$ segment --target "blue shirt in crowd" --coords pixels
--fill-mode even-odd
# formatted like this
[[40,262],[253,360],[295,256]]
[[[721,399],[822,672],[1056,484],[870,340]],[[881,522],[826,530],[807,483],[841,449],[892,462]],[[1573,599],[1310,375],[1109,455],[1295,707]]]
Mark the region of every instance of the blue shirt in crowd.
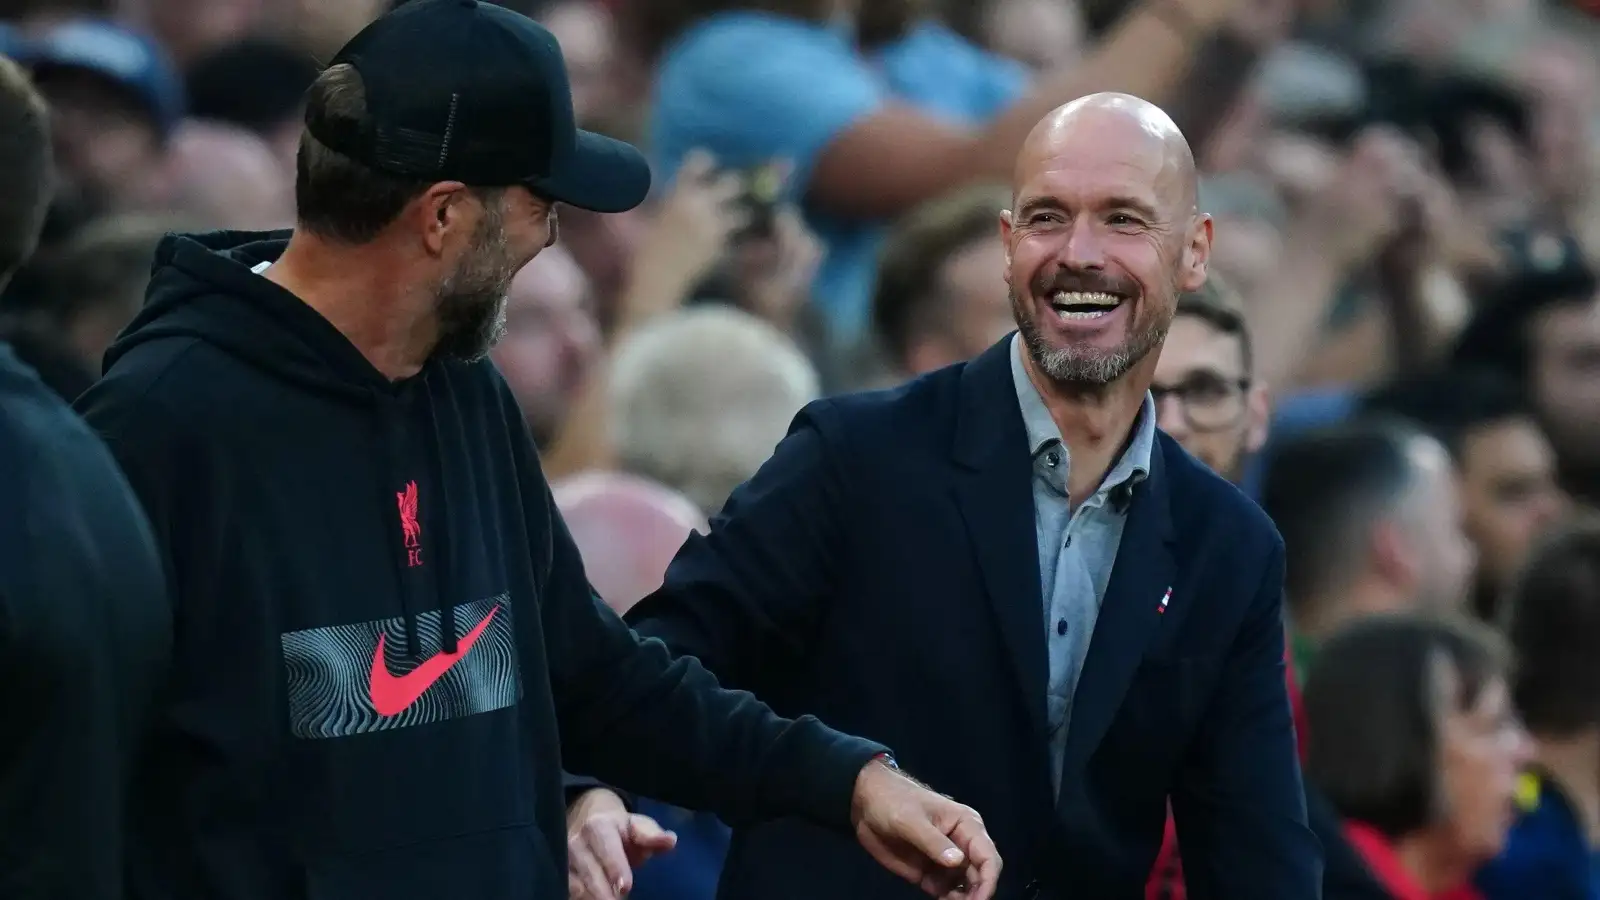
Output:
[[1486,900],[1600,900],[1600,857],[1590,845],[1585,829],[1567,798],[1551,780],[1538,774],[1525,775],[1519,789],[1520,814],[1509,834],[1503,852],[1480,872],[1476,884]]
[[[652,158],[659,180],[668,181],[691,150],[703,147],[726,168],[746,169],[781,160],[791,165],[790,194],[803,197],[820,152],[848,127],[889,104],[906,104],[953,123],[976,124],[990,119],[1020,95],[1028,81],[1024,67],[984,51],[943,26],[929,21],[917,26],[897,42],[864,56],[847,30],[759,12],[741,11],[714,15],[692,27],[666,50],[658,70],[650,137]],[[837,335],[846,339],[860,336],[869,320],[871,294],[886,223],[843,219],[811,212],[808,223],[825,243],[826,253],[814,287],[814,298]]]

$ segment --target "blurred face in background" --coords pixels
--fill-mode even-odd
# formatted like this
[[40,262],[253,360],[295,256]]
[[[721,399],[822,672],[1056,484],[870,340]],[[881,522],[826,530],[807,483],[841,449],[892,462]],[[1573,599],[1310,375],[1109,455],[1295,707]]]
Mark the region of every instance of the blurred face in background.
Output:
[[[143,21],[180,66],[194,60],[210,50],[227,44],[249,33],[271,4],[282,0],[140,0]],[[330,5],[337,5],[348,0],[328,0]]]
[[971,243],[948,257],[936,274],[937,290],[942,299],[942,320],[938,326],[912,338],[907,344],[905,364],[909,374],[920,374],[975,357],[1014,329],[1015,325],[1003,281],[996,275],[1005,268],[1004,251],[990,236]]
[[1561,459],[1584,468],[1600,465],[1600,429],[1594,425],[1600,418],[1600,297],[1590,303],[1559,306],[1540,312],[1532,324],[1530,337],[1533,393],[1548,433]]
[[93,204],[122,209],[147,199],[161,191],[164,157],[160,131],[144,105],[119,86],[99,74],[69,67],[44,67],[37,72],[35,81],[53,111],[51,123],[57,164],[63,179],[63,191],[81,196]]
[[1392,523],[1403,546],[1394,554],[1403,579],[1409,582],[1416,602],[1423,610],[1452,611],[1461,609],[1469,595],[1475,573],[1476,553],[1464,530],[1459,478],[1445,449],[1432,439],[1416,439],[1408,450],[1414,466],[1414,480]]
[[1439,766],[1443,810],[1441,850],[1453,857],[1452,863],[1469,871],[1500,853],[1514,817],[1517,779],[1530,757],[1530,743],[1512,708],[1506,681],[1498,678],[1486,684],[1472,704],[1464,709],[1456,699],[1459,694],[1456,671],[1441,659],[1438,674],[1442,711],[1439,735]]
[[575,115],[580,125],[590,127],[603,117],[614,113],[612,107],[617,101],[615,86],[617,48],[614,23],[609,12],[598,3],[587,0],[561,0],[541,13],[539,20],[557,39],[565,60],[571,87]]
[[1214,271],[1232,285],[1246,298],[1256,298],[1265,282],[1276,269],[1283,249],[1282,230],[1266,220],[1246,217],[1218,216],[1215,225],[1217,238],[1213,246],[1211,265]]
[[505,335],[490,353],[518,401],[540,446],[545,449],[555,439],[573,404],[599,360],[602,347],[593,312],[590,282],[561,244],[547,248],[513,278],[507,299]]
[[1248,455],[1259,449],[1266,439],[1269,408],[1265,387],[1249,384],[1242,343],[1237,335],[1228,334],[1195,315],[1179,315],[1174,319],[1159,357],[1150,390],[1157,399],[1158,425],[1205,465],[1229,480],[1238,482]]
[[1567,501],[1557,482],[1554,451],[1536,423],[1529,419],[1514,418],[1481,426],[1465,436],[1460,455],[1465,530],[1479,552],[1479,582],[1496,591],[1504,589],[1525,560],[1532,544],[1565,512]]

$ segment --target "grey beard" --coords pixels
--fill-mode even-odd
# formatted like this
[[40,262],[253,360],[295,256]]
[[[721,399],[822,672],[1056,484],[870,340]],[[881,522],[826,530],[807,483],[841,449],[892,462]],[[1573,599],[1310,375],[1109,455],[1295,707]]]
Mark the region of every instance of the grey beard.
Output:
[[1013,291],[1012,302],[1024,344],[1035,363],[1047,378],[1058,385],[1100,388],[1117,381],[1163,342],[1170,326],[1169,322],[1157,322],[1147,329],[1136,329],[1125,342],[1110,352],[1051,347],[1044,339],[1031,316],[1026,314]]

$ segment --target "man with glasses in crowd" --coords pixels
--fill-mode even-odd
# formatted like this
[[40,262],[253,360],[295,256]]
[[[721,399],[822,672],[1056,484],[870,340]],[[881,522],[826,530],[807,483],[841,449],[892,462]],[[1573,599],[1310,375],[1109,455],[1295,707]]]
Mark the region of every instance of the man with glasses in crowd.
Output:
[[1159,427],[1212,470],[1239,484],[1247,461],[1266,441],[1270,414],[1270,402],[1266,386],[1252,377],[1252,350],[1250,337],[1237,295],[1214,274],[1200,291],[1182,295],[1177,302],[1174,319],[1159,358],[1150,390],[1155,400]]

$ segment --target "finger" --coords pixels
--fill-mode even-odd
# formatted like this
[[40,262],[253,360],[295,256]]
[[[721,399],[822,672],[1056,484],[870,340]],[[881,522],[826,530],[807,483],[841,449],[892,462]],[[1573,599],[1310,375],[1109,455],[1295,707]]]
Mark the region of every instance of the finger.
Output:
[[738,199],[745,192],[745,180],[741,173],[735,172],[722,172],[711,179],[708,185],[708,196],[715,202],[719,204],[728,204]]
[[617,895],[610,885],[602,868],[583,839],[579,838],[569,841],[569,880],[575,877],[580,885],[581,893],[575,895],[590,900],[617,900]]
[[597,861],[606,885],[618,896],[623,895],[632,888],[632,871],[622,831],[609,822],[587,834],[589,847]]
[[934,804],[927,804],[902,821],[899,834],[893,836],[909,844],[931,861],[947,869],[963,866],[966,861],[965,854],[940,828],[936,827],[930,814]]
[[636,868],[657,854],[668,852],[675,847],[677,838],[676,833],[662,829],[656,821],[647,816],[634,815],[629,818],[629,832],[627,838],[628,859],[631,866]]
[[678,178],[681,183],[703,183],[713,174],[716,168],[715,158],[707,151],[701,148],[697,148],[690,151],[685,157],[680,167]]
[[965,869],[966,895],[970,900],[988,900],[995,892],[1002,867],[1002,861],[998,851],[980,819],[974,814],[963,818],[951,834],[952,841],[962,848],[967,858]]

